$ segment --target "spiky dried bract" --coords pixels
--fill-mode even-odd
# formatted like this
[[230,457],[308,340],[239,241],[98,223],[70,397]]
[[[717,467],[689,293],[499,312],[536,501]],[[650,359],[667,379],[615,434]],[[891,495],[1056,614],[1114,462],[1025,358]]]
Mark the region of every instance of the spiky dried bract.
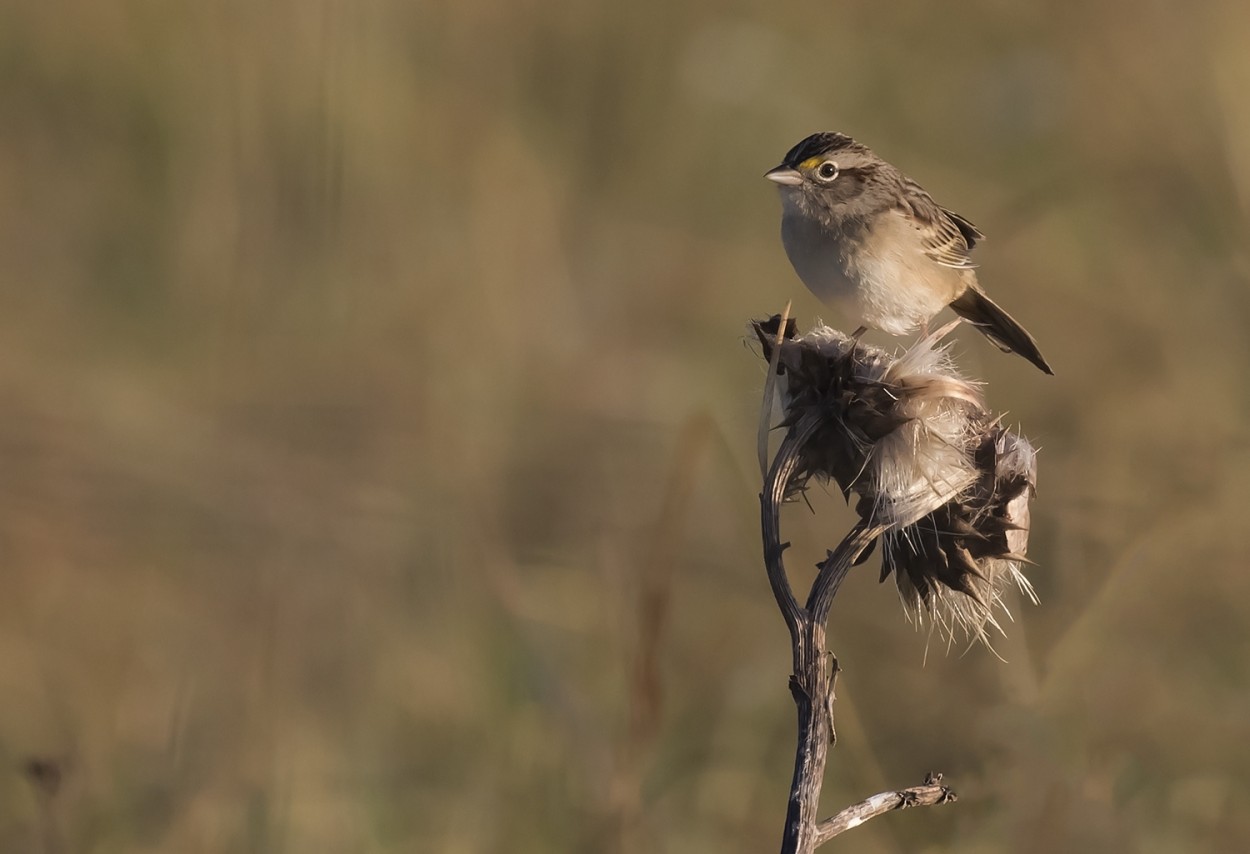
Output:
[[[899,357],[823,326],[799,336],[789,327],[778,354],[784,427],[814,424],[814,432],[799,454],[799,468],[790,485],[798,491],[812,478],[834,481],[848,498],[853,491],[859,498],[857,511],[870,522],[889,526],[882,540],[883,580],[892,572],[906,608],[919,619],[928,616],[951,638],[958,629],[985,640],[987,626],[999,627],[993,616],[1006,584],[1013,581],[1030,597],[1033,591],[1019,570],[1027,546],[1028,505],[1036,483],[1036,454],[1026,440],[1004,430],[985,408],[978,385],[959,375],[941,341],[959,322],[927,335]],[[767,358],[776,339],[777,323],[755,324]]]
[[994,615],[997,608],[1007,612],[1002,599],[1005,588],[1014,583],[1026,597],[1036,602],[1034,591],[1021,570],[1027,549],[1030,502],[1036,487],[1036,453],[1028,441],[993,423],[985,430],[971,456],[977,472],[976,480],[954,500],[948,501],[912,526],[890,530],[882,537],[882,581],[892,572],[907,611],[920,621],[928,615],[943,634],[952,639],[959,633],[987,641],[987,627],[1003,630]]

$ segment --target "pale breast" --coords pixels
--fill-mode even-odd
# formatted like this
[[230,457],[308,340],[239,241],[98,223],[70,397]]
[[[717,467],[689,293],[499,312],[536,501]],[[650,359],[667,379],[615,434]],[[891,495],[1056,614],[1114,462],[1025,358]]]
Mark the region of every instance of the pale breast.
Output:
[[800,278],[816,296],[846,316],[847,322],[899,335],[910,333],[939,313],[965,289],[974,273],[943,267],[925,255],[913,221],[898,212],[883,213],[855,243],[824,231],[810,219],[787,211],[783,216],[782,239],[790,260]]
[[787,210],[783,213],[781,234],[784,248],[795,271],[810,291],[822,301],[845,313],[855,314],[855,298],[856,283],[849,277],[846,263],[841,252],[843,241],[836,239],[813,220],[797,212]]

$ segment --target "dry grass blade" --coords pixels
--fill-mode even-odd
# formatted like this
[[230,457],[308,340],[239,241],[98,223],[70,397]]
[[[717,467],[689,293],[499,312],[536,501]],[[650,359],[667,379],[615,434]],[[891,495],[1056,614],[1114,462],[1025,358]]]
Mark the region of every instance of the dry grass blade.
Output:
[[788,324],[792,304],[788,301],[781,315],[769,360],[768,371],[765,382],[757,429],[757,455],[762,479],[767,478],[769,465],[768,442],[771,425],[771,415],[776,394],[778,361]]

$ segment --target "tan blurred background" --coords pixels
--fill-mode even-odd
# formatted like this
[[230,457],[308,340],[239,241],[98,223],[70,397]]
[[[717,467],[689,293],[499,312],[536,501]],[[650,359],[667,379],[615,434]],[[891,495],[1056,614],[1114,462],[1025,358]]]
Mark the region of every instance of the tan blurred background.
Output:
[[[908,625],[873,561],[844,587],[830,633],[845,670],[825,802],[829,810],[941,769],[962,796],[958,805],[886,816],[828,848],[866,852],[1242,851],[1250,847],[1250,356],[1250,7],[1243,3],[894,3],[530,2],[10,0],[0,12],[0,852],[747,852],[777,850],[795,730],[786,635],[760,567],[753,434],[764,369],[745,342],[747,321],[793,302],[803,325],[823,312],[791,273],[777,239],[778,200],[761,174],[807,132],[838,128],[866,141],[990,235],[978,256],[987,288],[1037,336],[1058,374],[1053,380],[964,331],[958,358],[1043,451],[1031,551],[1041,606],[1024,606],[998,651],[945,649]],[[848,512],[827,495],[787,516],[797,577],[842,536]]]

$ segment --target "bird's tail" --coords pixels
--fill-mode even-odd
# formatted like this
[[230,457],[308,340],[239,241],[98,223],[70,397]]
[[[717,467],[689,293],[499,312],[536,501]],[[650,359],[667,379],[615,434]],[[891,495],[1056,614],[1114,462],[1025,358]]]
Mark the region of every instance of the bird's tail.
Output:
[[1034,338],[1013,318],[995,303],[974,284],[950,305],[954,312],[969,321],[993,343],[1005,352],[1016,352],[1047,374],[1053,375],[1053,371],[1042,355]]

